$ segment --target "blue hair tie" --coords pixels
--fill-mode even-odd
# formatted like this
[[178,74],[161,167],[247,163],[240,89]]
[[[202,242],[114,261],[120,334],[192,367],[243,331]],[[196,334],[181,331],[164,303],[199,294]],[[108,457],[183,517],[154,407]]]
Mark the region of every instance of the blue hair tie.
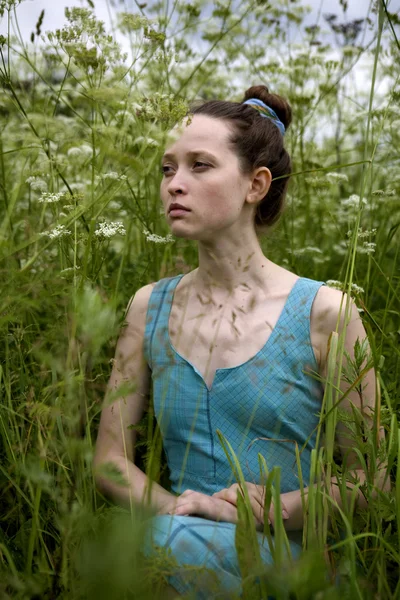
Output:
[[283,136],[285,133],[285,127],[273,109],[268,106],[262,101],[256,98],[252,98],[247,100],[242,104],[247,104],[253,107],[259,112],[262,117],[268,118],[273,121],[280,131]]

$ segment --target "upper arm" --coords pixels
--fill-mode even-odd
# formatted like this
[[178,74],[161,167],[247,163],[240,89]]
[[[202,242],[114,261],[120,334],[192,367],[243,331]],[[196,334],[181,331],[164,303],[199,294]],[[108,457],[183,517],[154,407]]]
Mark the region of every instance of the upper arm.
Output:
[[[112,370],[102,411],[96,447],[95,462],[99,463],[115,455],[125,455],[133,461],[136,436],[134,429],[129,427],[140,421],[148,401],[150,384],[150,371],[143,354],[143,348],[147,309],[150,297],[154,284],[149,284],[138,290],[128,306],[124,325],[118,340]],[[121,393],[117,392],[121,387]]]
[[[370,347],[365,329],[354,301],[350,299],[346,310],[347,297],[337,290],[323,286],[319,291],[314,303],[312,317],[314,333],[318,340],[320,352],[320,375],[326,381],[328,360],[328,341],[332,332],[337,331],[339,335],[339,349],[343,343],[343,356],[339,350],[335,368],[334,385],[340,388],[340,392],[336,399],[339,401],[339,417],[336,428],[336,439],[343,458],[349,468],[361,468],[357,455],[354,451],[358,441],[362,443],[363,439],[355,440],[351,424],[353,417],[353,408],[360,415],[366,433],[372,428],[375,411],[377,410],[376,381],[371,355]],[[379,439],[383,438],[383,430],[379,430]],[[379,413],[376,417],[379,424]],[[357,343],[360,349],[356,351]]]

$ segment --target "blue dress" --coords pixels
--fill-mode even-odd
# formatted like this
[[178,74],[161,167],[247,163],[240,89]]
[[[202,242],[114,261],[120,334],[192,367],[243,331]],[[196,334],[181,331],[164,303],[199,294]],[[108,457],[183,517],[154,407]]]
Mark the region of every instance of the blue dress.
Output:
[[[229,463],[215,430],[220,430],[230,443],[238,458],[246,481],[260,484],[259,453],[263,455],[270,471],[275,465],[281,467],[281,493],[300,489],[295,459],[295,443],[300,449],[306,444],[300,458],[304,484],[308,485],[311,451],[314,447],[323,391],[321,384],[309,374],[318,370],[310,338],[310,314],[315,295],[323,283],[300,277],[292,289],[278,320],[265,345],[257,354],[239,366],[217,369],[211,388],[192,364],[181,356],[172,345],[169,335],[168,324],[175,289],[183,275],[162,279],[154,286],[148,306],[144,343],[144,354],[152,373],[154,411],[162,436],[170,473],[172,493],[180,494],[188,488],[210,495],[235,483]],[[191,592],[196,599],[231,597],[240,593],[241,577],[235,545],[235,524],[208,520],[200,517],[160,515],[152,518],[145,551],[149,556],[160,548],[169,550],[178,566],[169,581],[181,595]],[[258,537],[262,559],[267,565],[273,562],[265,536],[260,532]],[[293,532],[288,534],[293,557],[299,556],[301,549],[301,532]],[[213,595],[206,589],[212,573],[216,575],[222,595]]]

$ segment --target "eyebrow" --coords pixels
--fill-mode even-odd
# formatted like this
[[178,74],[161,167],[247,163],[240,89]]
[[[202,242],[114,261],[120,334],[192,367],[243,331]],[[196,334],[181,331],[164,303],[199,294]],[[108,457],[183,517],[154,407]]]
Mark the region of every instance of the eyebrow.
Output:
[[[200,149],[198,150],[194,150],[187,152],[188,157],[189,156],[197,156],[201,154],[205,155],[211,158],[212,159],[216,160],[216,157],[212,154],[206,150],[202,150]],[[171,152],[168,152],[163,155],[162,160],[173,158],[175,157],[175,154]]]

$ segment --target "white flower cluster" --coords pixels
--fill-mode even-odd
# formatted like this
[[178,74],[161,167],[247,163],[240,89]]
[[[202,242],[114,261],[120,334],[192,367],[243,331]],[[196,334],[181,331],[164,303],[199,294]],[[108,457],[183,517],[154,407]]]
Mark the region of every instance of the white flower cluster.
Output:
[[26,179],[26,183],[30,184],[31,189],[35,191],[39,191],[43,192],[47,191],[47,184],[45,180],[40,177],[36,176],[31,176]]
[[174,242],[173,236],[169,233],[166,237],[158,236],[160,235],[150,233],[147,229],[144,229],[143,232],[147,241],[152,242],[158,244],[164,244]]
[[147,137],[141,136],[140,136],[135,139],[133,143],[136,144],[143,144],[150,147],[158,147],[160,143],[156,140],[148,136]]
[[63,225],[57,225],[54,229],[46,232],[41,233],[42,236],[45,236],[50,238],[51,239],[58,239],[71,235],[71,232]]
[[348,176],[345,174],[335,172],[331,172],[326,174],[326,178],[329,183],[334,184],[341,182],[348,182]]
[[[355,208],[355,209],[359,208],[360,204],[360,199],[359,195],[355,194],[351,194],[349,198],[341,200],[341,204],[342,206],[348,208]],[[366,205],[367,203],[366,199],[362,197],[361,204]]]
[[44,203],[48,204],[55,203],[59,202],[64,196],[64,193],[53,193],[43,192],[39,200],[39,203]]
[[362,246],[357,247],[357,252],[361,253],[359,254],[364,254],[371,255],[375,252],[376,248],[376,243],[368,242],[364,242]]
[[70,158],[79,158],[77,157],[87,158],[91,157],[93,153],[92,147],[87,144],[83,144],[80,146],[68,148],[67,155]]
[[295,250],[293,250],[293,255],[298,256],[300,256],[306,254],[323,254],[322,250],[319,248],[311,246],[306,247]]
[[127,178],[127,176],[125,175],[121,175],[116,172],[110,172],[100,175],[100,179],[107,180],[126,180]]
[[118,234],[121,235],[125,235],[126,231],[122,223],[123,222],[104,222],[99,224],[98,228],[95,232],[95,235],[101,240],[108,239]]
[[[343,291],[345,288],[344,283],[340,281],[336,280],[327,280],[326,283],[329,287],[332,287]],[[351,287],[351,291],[357,294],[364,293],[364,289],[360,286],[352,282]]]
[[134,123],[135,123],[135,118],[132,113],[127,110],[119,110],[115,115],[116,120],[124,121],[125,124]]

